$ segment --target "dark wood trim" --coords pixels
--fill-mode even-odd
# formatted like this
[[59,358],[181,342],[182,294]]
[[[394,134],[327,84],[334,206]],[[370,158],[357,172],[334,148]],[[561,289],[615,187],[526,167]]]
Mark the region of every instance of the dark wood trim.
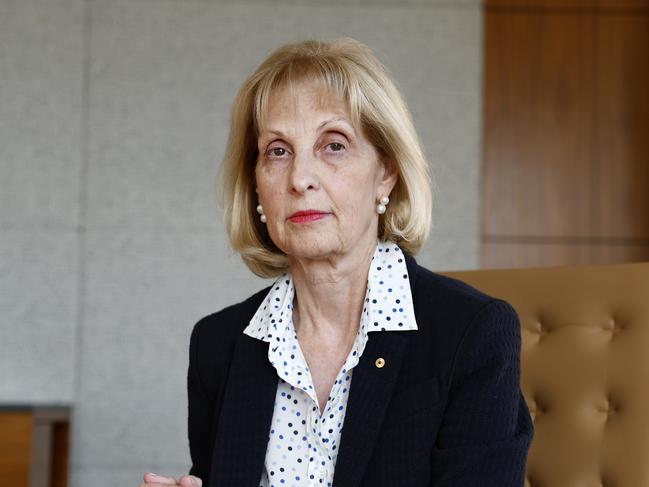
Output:
[[481,235],[481,241],[485,243],[513,243],[550,244],[554,245],[558,244],[569,245],[602,245],[625,246],[649,246],[649,238],[602,237],[594,236],[587,236],[583,237],[575,236],[551,236],[529,235]]
[[640,14],[649,13],[649,0],[484,0],[483,5],[486,9],[493,10],[522,11],[528,11],[536,13],[550,12],[555,13],[598,13],[604,11],[608,12]]

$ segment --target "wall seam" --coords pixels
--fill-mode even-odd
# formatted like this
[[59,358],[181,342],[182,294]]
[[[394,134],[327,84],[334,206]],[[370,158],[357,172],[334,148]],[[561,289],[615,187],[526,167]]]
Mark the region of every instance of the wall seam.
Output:
[[[81,391],[81,368],[83,360],[83,332],[86,314],[87,271],[87,237],[86,233],[87,217],[87,192],[89,157],[89,121],[90,103],[89,99],[90,87],[90,51],[91,29],[91,13],[89,0],[82,0],[81,4],[83,21],[82,28],[81,94],[80,133],[80,158],[78,208],[77,233],[78,237],[77,258],[77,300],[75,344],[75,355],[74,360],[75,368],[73,400],[71,418],[71,428],[72,434],[70,451],[69,466],[77,465],[78,450],[77,446],[79,437],[76,415]],[[72,474],[68,477],[72,485],[74,484]]]

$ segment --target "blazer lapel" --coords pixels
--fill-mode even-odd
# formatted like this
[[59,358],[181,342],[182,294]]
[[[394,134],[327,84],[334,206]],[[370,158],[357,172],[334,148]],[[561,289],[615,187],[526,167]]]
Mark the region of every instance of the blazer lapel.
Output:
[[[403,335],[409,332],[368,332],[368,341],[357,365],[353,370],[352,380],[342,433],[340,447],[335,469],[333,487],[354,487],[359,485],[371,456],[400,368],[407,338]],[[381,357],[384,363],[382,367],[377,366],[377,361]]]
[[[377,332],[368,334],[368,341],[357,365],[354,369],[339,451],[335,469],[333,487],[355,487],[360,484],[377,440],[381,425],[398,376],[409,332]],[[404,252],[413,299],[415,294],[417,264],[415,258]],[[384,367],[378,368],[375,361],[379,358],[384,358]]]
[[214,449],[211,473],[210,487],[231,486],[235,487],[258,486],[262,473],[278,382],[276,371],[268,360],[268,343],[242,334],[237,338],[221,409]]

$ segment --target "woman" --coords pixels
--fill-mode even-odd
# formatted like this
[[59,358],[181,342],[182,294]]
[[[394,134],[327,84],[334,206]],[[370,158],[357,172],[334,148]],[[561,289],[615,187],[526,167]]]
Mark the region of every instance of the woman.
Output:
[[329,42],[309,41],[287,45],[274,52],[241,87],[234,104],[231,130],[224,163],[224,188],[229,239],[251,270],[260,276],[277,278],[274,284],[244,301],[199,320],[191,335],[188,379],[190,448],[193,465],[189,475],[178,480],[146,474],[144,485],[269,486],[521,486],[533,428],[519,385],[520,328],[516,312],[506,302],[489,297],[461,282],[420,268],[413,257],[429,233],[432,202],[428,169],[405,103],[381,64],[367,47],[349,38]]

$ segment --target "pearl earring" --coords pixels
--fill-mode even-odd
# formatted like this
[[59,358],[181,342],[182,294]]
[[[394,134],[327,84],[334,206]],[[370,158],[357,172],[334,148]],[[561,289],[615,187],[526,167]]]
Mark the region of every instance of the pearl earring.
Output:
[[258,204],[257,208],[256,206],[256,210],[260,215],[260,219],[262,223],[266,223],[267,221],[266,215],[263,212],[263,208],[261,204]]
[[384,214],[386,211],[386,207],[389,202],[389,198],[386,196],[382,196],[379,200],[379,204],[377,205],[376,210],[378,214]]

